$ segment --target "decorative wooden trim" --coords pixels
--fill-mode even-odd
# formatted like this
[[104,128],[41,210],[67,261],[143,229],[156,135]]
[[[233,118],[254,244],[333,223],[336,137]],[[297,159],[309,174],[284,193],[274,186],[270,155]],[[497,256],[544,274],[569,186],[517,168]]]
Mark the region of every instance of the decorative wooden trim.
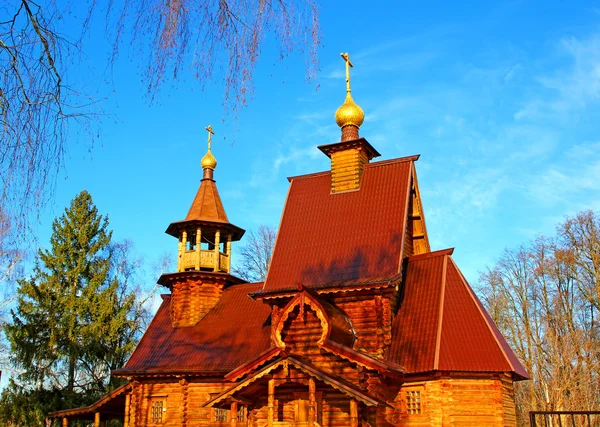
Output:
[[415,166],[413,161],[411,165],[411,173],[413,180],[413,184],[416,197],[416,201],[418,204],[418,210],[420,217],[419,221],[422,223],[423,234],[422,238],[425,244],[425,252],[427,253],[431,251],[427,231],[425,217],[423,211],[423,207],[421,202],[421,198]]
[[225,379],[229,381],[236,381],[247,373],[251,371],[261,365],[276,357],[282,355],[286,355],[282,348],[278,347],[273,347],[262,353],[255,359],[240,366],[236,368],[225,376]]
[[328,317],[325,310],[317,300],[308,292],[304,291],[300,291],[284,308],[279,317],[277,325],[274,331],[273,338],[277,346],[284,349],[286,346],[281,337],[281,333],[289,316],[298,305],[302,315],[305,304],[312,308],[320,322],[323,330],[320,338],[317,343],[317,344],[321,345],[328,339],[331,332],[331,329]]
[[204,404],[203,407],[210,407],[230,397],[236,392],[245,388],[256,381],[268,375],[276,369],[283,366],[286,363],[293,366],[306,374],[315,378],[327,384],[333,388],[345,394],[355,398],[368,406],[372,406],[385,405],[385,402],[364,393],[363,391],[356,389],[355,385],[348,383],[343,380],[334,378],[327,374],[294,358],[290,358],[277,360],[243,381],[225,391]]
[[179,384],[181,385],[181,423],[182,427],[187,427],[188,422],[188,418],[189,402],[188,403],[189,395],[189,382],[186,377],[179,380]]

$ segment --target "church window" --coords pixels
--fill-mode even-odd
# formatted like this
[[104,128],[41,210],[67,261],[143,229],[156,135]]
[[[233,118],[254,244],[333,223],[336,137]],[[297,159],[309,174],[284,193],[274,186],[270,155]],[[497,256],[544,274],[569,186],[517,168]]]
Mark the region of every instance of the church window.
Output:
[[214,408],[214,421],[217,422],[227,422],[228,418],[229,410],[221,408]]
[[407,390],[406,393],[406,408],[409,415],[417,414],[421,414],[422,412],[421,390]]
[[164,399],[152,399],[150,407],[150,422],[158,424],[165,422],[166,403]]

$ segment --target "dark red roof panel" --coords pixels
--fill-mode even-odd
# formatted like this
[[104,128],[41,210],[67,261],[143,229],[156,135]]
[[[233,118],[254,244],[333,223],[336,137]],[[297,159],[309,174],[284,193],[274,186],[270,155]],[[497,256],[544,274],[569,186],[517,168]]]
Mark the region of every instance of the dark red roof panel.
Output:
[[331,177],[329,172],[297,177],[292,179],[268,275],[263,289],[269,291],[293,287],[300,283],[308,287],[314,287],[320,284],[376,277],[390,277],[400,272],[400,264],[403,229],[407,208],[407,193],[414,157],[374,163],[365,166],[360,190],[331,194]]
[[443,318],[442,337],[440,345],[440,370],[479,371],[513,371],[523,377],[528,377],[527,373],[471,288],[464,278],[453,260],[449,259],[447,269],[445,299]]
[[410,257],[407,265],[404,295],[393,323],[392,344],[386,356],[387,360],[405,367],[407,374],[431,371],[478,372],[512,372],[523,379],[529,377],[526,372],[502,336],[449,255],[448,251],[439,251],[432,253]]
[[212,221],[229,222],[214,180],[208,179],[203,179],[185,220],[207,220]]
[[194,327],[172,328],[170,318],[170,296],[163,296],[164,300],[148,329],[124,368],[116,373],[139,372],[184,372],[188,371],[201,372],[224,372],[229,371],[253,359],[270,347],[270,326],[266,324],[270,311],[269,306],[249,298],[247,294],[261,288],[262,284],[238,285],[225,289],[220,301]]
[[434,364],[439,315],[440,311],[440,296],[443,273],[444,255],[437,252],[421,256],[416,256],[412,258],[407,266],[404,293],[400,307],[394,319],[392,329],[392,343],[386,355],[388,361],[404,367],[407,373],[422,372],[432,370]]

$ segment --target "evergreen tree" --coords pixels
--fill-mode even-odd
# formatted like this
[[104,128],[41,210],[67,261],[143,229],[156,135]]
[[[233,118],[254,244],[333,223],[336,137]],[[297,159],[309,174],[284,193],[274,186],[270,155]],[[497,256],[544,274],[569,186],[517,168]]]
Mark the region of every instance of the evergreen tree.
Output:
[[[28,387],[24,388],[15,384],[4,395],[0,404],[33,399],[43,406],[45,402],[56,402],[55,395],[60,395],[65,406],[89,403],[116,385],[110,383],[111,370],[121,366],[133,349],[144,322],[144,310],[128,286],[132,265],[128,259],[127,244],[111,244],[112,233],[109,229],[107,217],[100,215],[88,192],[84,191],[77,195],[63,215],[53,221],[50,249],[39,251],[32,277],[18,281],[17,307],[12,312],[12,324],[6,326],[6,334],[10,343],[13,362],[22,372],[20,379]],[[11,413],[5,408],[0,408],[0,415]],[[62,409],[55,406],[38,411]]]

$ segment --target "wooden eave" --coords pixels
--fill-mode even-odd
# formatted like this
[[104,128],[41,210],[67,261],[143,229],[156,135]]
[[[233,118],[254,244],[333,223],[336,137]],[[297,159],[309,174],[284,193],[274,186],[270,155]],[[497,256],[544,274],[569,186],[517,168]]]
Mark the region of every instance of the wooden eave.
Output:
[[239,241],[245,233],[245,230],[226,221],[198,219],[192,219],[188,220],[183,220],[174,222],[169,225],[165,232],[168,234],[178,238],[180,229],[186,229],[198,227],[201,227],[205,229],[217,229],[226,234],[231,232],[232,236],[232,241]]
[[123,416],[125,403],[123,402],[123,410],[108,410],[107,406],[118,397],[132,389],[131,383],[126,383],[107,394],[92,404],[84,407],[74,408],[51,412],[47,415],[52,418],[66,418],[89,419],[93,419],[96,412],[99,412],[103,414],[108,414],[114,416]]
[[229,381],[235,381],[258,368],[261,365],[268,362],[274,358],[279,356],[285,358],[288,356],[286,352],[282,348],[278,347],[273,347],[266,351],[261,354],[255,359],[248,362],[236,368],[232,371],[225,375],[225,379]]
[[287,364],[292,365],[306,374],[316,379],[321,381],[335,389],[358,400],[368,406],[388,405],[384,401],[369,395],[358,389],[355,386],[340,378],[335,378],[311,366],[292,357],[278,359],[266,366],[251,376],[212,399],[204,404],[203,407],[211,407],[228,398],[238,391],[242,390],[251,384],[270,374],[276,369]]
[[328,341],[318,347],[326,351],[330,352],[351,362],[369,369],[374,370],[382,374],[396,379],[403,380],[405,370],[402,368],[371,357],[371,356],[361,353],[353,349],[331,341]]
[[158,378],[169,377],[173,378],[188,377],[209,377],[222,379],[229,371],[219,370],[209,371],[205,369],[194,369],[187,368],[183,370],[177,367],[155,367],[157,368],[137,369],[125,369],[125,368],[113,370],[112,375],[119,378],[127,378],[131,377],[142,378]]
[[[349,281],[332,282],[309,287],[304,287],[319,295],[324,294],[352,292],[366,290],[382,289],[396,286],[397,282],[401,280],[401,273],[386,278],[376,279],[366,279],[363,281],[360,279]],[[293,297],[298,293],[298,287],[288,287],[269,291],[261,290],[250,293],[249,297],[253,299],[262,299],[266,300],[271,299]]]
[[404,382],[429,381],[443,379],[491,379],[489,378],[497,379],[503,376],[509,377],[514,381],[519,381],[527,379],[513,372],[483,371],[428,371],[426,372],[419,372],[406,374],[404,378]]
[[340,142],[329,144],[321,145],[316,147],[329,157],[334,153],[339,151],[357,148],[364,148],[370,161],[372,158],[382,156],[365,138],[360,138],[353,140]]
[[228,273],[203,271],[199,270],[191,270],[187,271],[170,273],[166,273],[161,275],[157,282],[159,284],[169,288],[173,282],[179,282],[183,279],[197,279],[204,280],[208,279],[213,280],[220,280],[225,282],[225,286],[230,285],[247,283],[246,281]]

